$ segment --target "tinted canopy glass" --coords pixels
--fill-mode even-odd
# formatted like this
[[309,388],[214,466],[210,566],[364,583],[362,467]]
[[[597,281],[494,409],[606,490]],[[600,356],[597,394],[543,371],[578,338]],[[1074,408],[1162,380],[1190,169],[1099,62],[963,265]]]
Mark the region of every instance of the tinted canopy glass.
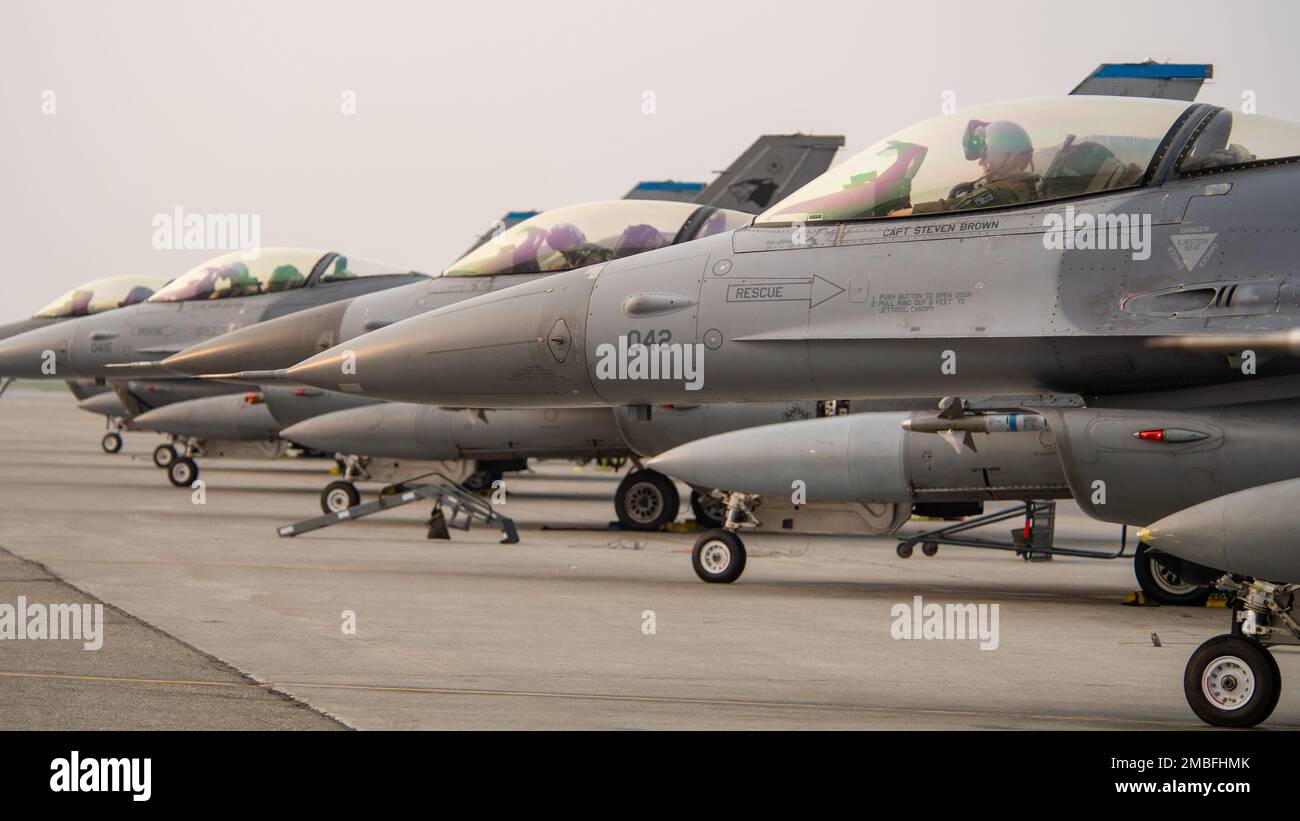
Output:
[[447,276],[481,276],[565,271],[731,230],[752,223],[753,216],[742,212],[704,207],[689,203],[658,201],[619,200],[571,206],[548,211],[518,224],[486,242],[454,263],[443,274]]
[[327,253],[317,250],[290,248],[262,248],[253,256],[251,252],[236,251],[203,263],[175,280],[150,298],[151,302],[167,302],[218,299],[283,291],[303,286],[316,265]]
[[1225,109],[1216,113],[1200,130],[1186,156],[1180,161],[1179,170],[1183,173],[1196,173],[1259,162],[1300,156],[1300,123],[1254,114],[1239,114]]
[[35,314],[36,318],[60,318],[84,316],[145,301],[169,282],[165,277],[118,276],[98,279],[80,285],[61,296]]
[[819,177],[758,217],[756,224],[848,220],[991,208],[1108,191],[1139,184],[1158,146],[1188,105],[1179,101],[1089,96],[1077,96],[1054,99],[1007,102],[987,105],[923,121],[873,145]]
[[411,275],[423,275],[404,267],[345,256],[340,254],[328,263],[319,278],[319,282],[330,282],[376,276]]

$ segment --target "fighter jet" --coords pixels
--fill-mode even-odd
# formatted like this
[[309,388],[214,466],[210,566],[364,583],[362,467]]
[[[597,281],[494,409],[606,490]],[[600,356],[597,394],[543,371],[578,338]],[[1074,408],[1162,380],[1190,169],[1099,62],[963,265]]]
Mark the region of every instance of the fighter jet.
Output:
[[[472,416],[401,404],[391,407],[366,407],[327,415],[293,425],[287,436],[321,450],[346,453],[344,477],[323,489],[320,505],[328,513],[356,504],[361,498],[352,479],[366,475],[367,458],[357,450],[367,438],[375,442],[377,455],[416,458],[431,453],[478,456],[474,480],[484,486],[500,478],[503,468],[523,466],[526,458],[565,455],[580,459],[593,455],[649,456],[680,442],[684,430],[703,431],[691,426],[637,424],[631,447],[620,444],[614,426],[627,423],[605,415],[563,410],[499,413],[483,410]],[[808,180],[825,167],[842,138],[764,137],[707,188],[698,183],[639,183],[626,197],[731,204],[745,210],[760,210],[797,180]],[[233,335],[174,357],[165,364],[195,373],[288,364],[274,361],[290,350],[285,339],[310,339],[313,332],[289,328],[312,321],[310,312]],[[679,502],[676,489],[662,474],[638,467],[626,476],[615,496],[616,515],[624,528],[654,530],[676,517]],[[1110,90],[1149,96],[1195,93],[1202,79],[1213,74],[1210,66],[1171,66],[1149,63],[1103,65],[1073,93],[1102,93],[1093,79],[1102,74],[1111,82],[1128,76],[1136,87]],[[708,415],[710,432],[780,420],[796,407],[807,417],[818,403],[769,403],[760,413],[754,408],[716,408]],[[911,505],[887,504],[868,520],[860,515],[866,508],[854,501],[858,531],[888,532],[902,524]],[[690,502],[698,521],[713,522],[718,511],[713,499],[693,489]],[[170,423],[181,425],[181,408],[166,412]],[[226,404],[204,402],[208,412],[227,412]],[[262,358],[230,358],[247,350],[261,352]],[[466,429],[466,418],[485,423],[479,431]],[[268,401],[274,415],[277,402]]]
[[[28,318],[0,325],[0,341],[28,331],[80,317],[96,314],[142,302],[168,283],[168,278],[124,275],[96,279],[77,286],[57,298]],[[0,370],[0,375],[7,376],[4,372]]]
[[[65,321],[141,303],[169,282],[167,278],[124,275],[97,279],[77,286],[54,300],[30,317],[0,326],[0,340]],[[120,452],[122,445],[121,433],[124,428],[122,417],[114,403],[98,402],[101,407],[93,411],[105,415],[108,429],[101,441],[101,448],[108,453]],[[67,380],[68,387],[83,408],[98,395],[110,392],[109,388],[92,380]],[[16,378],[0,371],[0,396]]]
[[292,248],[263,248],[249,252],[235,251],[201,264],[148,297],[144,302],[113,312],[72,319],[52,327],[33,329],[0,342],[0,372],[21,378],[130,377],[131,369],[112,369],[110,365],[133,365],[151,375],[158,374],[155,363],[187,346],[243,326],[316,305],[426,278],[423,274],[405,268],[357,260],[335,253]]
[[[1232,593],[1242,630],[1209,641],[1191,658],[1184,689],[1195,712],[1211,724],[1254,725],[1271,713],[1281,684],[1264,646],[1300,642],[1300,627],[1288,612],[1300,573],[1300,554],[1271,535],[1294,533],[1300,522],[1281,499],[1300,475],[1295,428],[1300,361],[1282,348],[1227,351],[1160,342],[1234,333],[1237,339],[1270,341],[1295,327],[1300,284],[1285,271],[1300,249],[1300,214],[1290,203],[1300,177],[1300,124],[1211,105],[1076,95],[1069,98],[992,104],[927,120],[880,141],[733,232],[624,261],[612,260],[470,300],[378,330],[346,345],[350,390],[387,399],[464,407],[593,406],[893,395],[1081,397],[1079,407],[1027,401],[997,414],[1036,414],[1043,422],[1015,426],[1013,436],[1053,435],[1071,494],[1087,513],[1105,521],[1148,527],[1144,538],[1187,578],[1215,579]],[[286,373],[303,384],[338,390],[344,349],[317,354]],[[1009,419],[965,420],[971,411],[959,403],[947,422],[911,426],[908,436],[927,436],[995,429]],[[550,343],[556,327],[565,329],[563,358]]]
[[[349,258],[338,253],[291,248],[263,248],[248,252],[236,251],[205,262],[143,299],[116,311],[74,316],[51,327],[36,327],[0,341],[0,373],[19,378],[108,379],[126,417],[112,417],[103,445],[110,453],[121,447],[121,422],[167,402],[246,391],[243,386],[198,381],[182,384],[176,376],[157,367],[158,361],[192,343],[214,337],[238,327],[324,303],[427,279],[427,275],[399,267]],[[169,443],[154,450],[155,463],[169,467],[176,456]],[[100,410],[118,411],[108,400],[99,400],[90,404]],[[147,381],[134,380],[133,376],[145,376]],[[70,302],[75,312],[77,296]],[[170,377],[164,386],[159,379]]]
[[[545,277],[552,271],[571,269],[597,259],[626,259],[656,248],[689,242],[746,224],[753,216],[742,212],[671,201],[617,200],[553,209],[516,225],[453,263],[439,276],[422,283],[333,304],[241,329],[181,352],[161,362],[163,368],[200,373],[215,364],[275,363],[283,367],[337,339],[348,339],[390,321],[452,303],[489,290]],[[218,431],[262,441],[278,436],[279,427],[301,422],[304,415],[370,404],[376,400],[353,395],[346,389],[307,403],[299,391],[277,391],[269,384],[260,391],[258,404],[251,408],[216,399],[199,400],[155,410],[137,419],[135,423],[182,436],[204,438]],[[354,458],[346,465],[343,483],[368,472]],[[258,383],[257,374],[244,371],[225,375]],[[189,463],[172,468],[191,478],[197,468]],[[323,493],[322,500],[339,500],[333,484]]]
[[[799,135],[762,135],[712,183],[640,182],[621,201],[582,204],[533,215],[503,233],[496,232],[430,282],[373,294],[252,326],[187,349],[161,363],[165,368],[196,375],[218,372],[247,374],[250,370],[286,367],[334,342],[477,294],[523,282],[596,259],[624,258],[665,245],[679,244],[742,224],[765,203],[734,187],[737,179],[761,179],[774,194],[795,190],[828,167],[843,137]],[[150,413],[140,424],[163,426],[180,439],[186,430],[230,430],[264,440],[266,431],[246,421],[259,412],[220,400],[200,400]],[[321,413],[375,402],[347,393],[284,391],[267,384],[260,386],[265,412],[286,427]],[[643,500],[637,520],[644,527],[657,527],[677,515],[676,491],[664,476],[648,474],[634,477],[625,497]],[[464,473],[474,484],[487,486],[505,470],[525,467],[521,454],[566,455],[555,440],[516,441],[516,456],[489,459],[480,441],[459,451],[480,456],[473,473]],[[353,479],[378,477],[378,468],[392,466],[371,454],[345,453],[343,477],[322,492],[322,506],[328,513],[359,498]],[[576,434],[589,430],[589,420],[579,413],[574,418],[538,420],[540,428],[520,423],[520,429],[557,432],[557,425]],[[400,456],[416,460],[429,449],[412,442]],[[567,458],[585,458],[594,446],[589,442],[567,451]],[[595,449],[628,453],[614,433],[609,444]],[[464,471],[440,460],[439,472],[455,476]],[[744,211],[716,207],[720,201],[740,206]],[[374,411],[391,421],[397,410]],[[602,429],[613,432],[612,422],[605,417]],[[220,418],[237,410],[240,420]],[[180,468],[188,476],[193,472],[188,464]]]

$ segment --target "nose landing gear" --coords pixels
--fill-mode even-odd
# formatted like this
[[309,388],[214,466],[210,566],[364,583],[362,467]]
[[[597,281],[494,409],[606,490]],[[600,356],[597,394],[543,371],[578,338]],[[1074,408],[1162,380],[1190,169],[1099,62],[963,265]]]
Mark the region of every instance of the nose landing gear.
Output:
[[1184,674],[1184,692],[1190,707],[1197,716],[1210,725],[1224,727],[1252,727],[1266,720],[1277,706],[1281,690],[1281,674],[1275,659],[1266,647],[1279,644],[1300,644],[1300,627],[1290,614],[1297,585],[1282,585],[1260,580],[1239,582],[1225,576],[1217,585],[1234,595],[1233,633],[1210,638],[1191,655]]
[[725,503],[725,518],[721,529],[706,531],[696,540],[692,553],[692,565],[698,577],[705,582],[716,583],[731,583],[740,577],[745,568],[747,556],[743,541],[736,531],[742,526],[757,527],[759,522],[752,512],[761,501],[758,496],[734,492],[728,494],[714,490],[711,495],[714,499]]

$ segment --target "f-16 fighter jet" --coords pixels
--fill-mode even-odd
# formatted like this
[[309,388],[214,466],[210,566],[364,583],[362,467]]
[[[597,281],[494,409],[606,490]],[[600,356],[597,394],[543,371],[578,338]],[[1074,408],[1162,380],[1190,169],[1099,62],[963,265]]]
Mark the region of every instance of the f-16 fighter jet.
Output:
[[[548,407],[851,397],[1000,395],[1080,398],[1078,405],[1025,400],[995,413],[1033,415],[1007,430],[1021,436],[1051,432],[1074,499],[1093,517],[1146,528],[1144,541],[1186,579],[1215,580],[1234,597],[1234,632],[1208,642],[1190,661],[1185,690],[1195,712],[1210,723],[1250,726],[1271,713],[1281,684],[1265,645],[1300,643],[1290,604],[1300,578],[1299,513],[1284,501],[1300,489],[1300,440],[1294,436],[1300,365],[1289,342],[1300,310],[1300,282],[1287,271],[1300,250],[1300,212],[1292,206],[1300,175],[1300,124],[1208,105],[1155,100],[1076,96],[995,104],[927,120],[880,141],[735,231],[627,260],[612,260],[474,299],[381,329],[288,369],[287,376],[308,385],[390,399],[463,407]],[[910,421],[908,436],[948,436],[965,448],[1010,419],[968,419],[964,403],[939,422]],[[849,472],[877,469],[851,460]]]

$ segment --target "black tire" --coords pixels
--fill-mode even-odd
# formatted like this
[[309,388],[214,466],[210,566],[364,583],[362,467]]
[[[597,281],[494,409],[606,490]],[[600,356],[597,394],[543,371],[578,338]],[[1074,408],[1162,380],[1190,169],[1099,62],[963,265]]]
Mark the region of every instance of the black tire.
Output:
[[914,549],[914,544],[910,542],[900,542],[896,547],[896,552],[899,557],[905,559],[909,558],[913,555]]
[[352,482],[344,480],[336,480],[325,487],[320,496],[320,507],[325,514],[335,513],[354,506],[360,503],[361,499],[360,493]]
[[939,548],[939,544],[936,542],[924,542],[922,545],[922,552],[924,556],[931,557],[937,555]]
[[616,514],[623,529],[639,531],[656,531],[676,519],[680,505],[680,497],[675,485],[667,476],[651,470],[639,470],[628,474],[621,482],[616,492],[615,501]]
[[199,469],[195,461],[187,457],[177,459],[166,468],[169,480],[175,487],[191,487],[193,482],[197,480],[199,473]]
[[1213,591],[1209,587],[1192,585],[1182,581],[1180,577],[1160,565],[1157,559],[1149,555],[1149,546],[1141,542],[1135,552],[1134,565],[1135,577],[1141,589],[1148,599],[1162,605],[1183,606],[1203,606]]
[[1220,727],[1253,727],[1269,717],[1277,705],[1281,690],[1280,670],[1272,654],[1254,639],[1231,635],[1221,635],[1206,641],[1192,655],[1185,670],[1184,681],[1185,696],[1193,712],[1209,725]]
[[105,453],[116,454],[122,449],[123,444],[121,436],[116,433],[111,432],[105,434],[101,440],[101,447]]
[[154,464],[161,469],[167,469],[177,458],[177,454],[175,448],[170,444],[164,443],[155,448],[152,456]]
[[737,534],[723,530],[715,530],[704,533],[696,540],[692,553],[692,564],[696,574],[701,580],[711,583],[732,583],[741,576],[745,568],[747,556],[743,542]]
[[721,529],[724,523],[726,514],[726,505],[719,500],[693,489],[690,496],[690,504],[695,521],[706,528],[715,529]]
[[492,488],[494,482],[501,480],[504,474],[498,470],[482,467],[477,466],[462,483],[462,487],[472,492],[481,492]]

